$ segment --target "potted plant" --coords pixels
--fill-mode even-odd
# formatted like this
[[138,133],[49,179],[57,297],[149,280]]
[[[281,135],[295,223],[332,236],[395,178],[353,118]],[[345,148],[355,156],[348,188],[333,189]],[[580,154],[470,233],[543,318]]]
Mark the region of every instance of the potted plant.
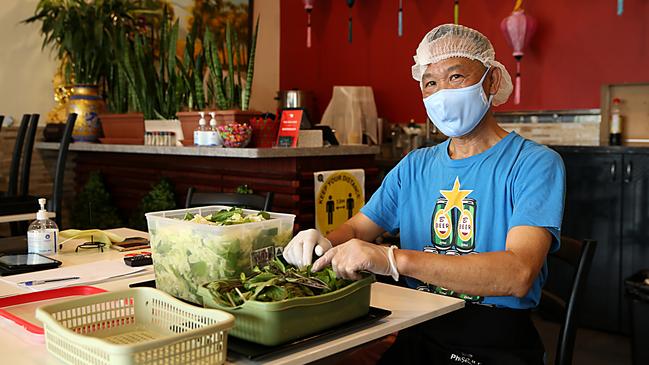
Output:
[[104,106],[99,87],[105,78],[111,54],[111,46],[109,38],[114,29],[128,27],[132,22],[131,12],[138,8],[133,2],[126,0],[97,0],[89,2],[85,0],[40,0],[36,8],[35,15],[25,20],[24,23],[41,22],[41,31],[44,37],[43,47],[52,46],[58,57],[63,63],[65,80],[73,84],[68,110],[79,114],[73,133],[74,141],[95,141],[100,133],[98,114],[103,111]]
[[[248,110],[254,72],[254,63],[257,37],[259,26],[258,18],[251,39],[250,47],[239,41],[237,32],[232,30],[230,23],[226,24],[225,38],[223,49],[218,46],[218,41],[209,28],[206,28],[202,42],[202,52],[205,65],[204,83],[199,84],[205,86],[203,92],[207,101],[206,105],[218,108],[216,118],[220,125],[236,122],[240,123],[247,122],[252,118],[258,116],[258,112]],[[181,122],[184,135],[191,135],[198,122],[198,113],[194,111],[176,113]],[[187,140],[187,144],[193,142]]]
[[[174,119],[185,91],[182,77],[176,54],[176,48],[179,30],[179,24],[177,19],[172,25],[165,7],[160,24],[153,37],[147,37],[137,33],[132,42],[129,42],[119,63],[119,70],[124,74],[128,87],[129,101],[133,108],[142,112],[145,119]],[[152,39],[157,39],[157,44],[153,43]]]

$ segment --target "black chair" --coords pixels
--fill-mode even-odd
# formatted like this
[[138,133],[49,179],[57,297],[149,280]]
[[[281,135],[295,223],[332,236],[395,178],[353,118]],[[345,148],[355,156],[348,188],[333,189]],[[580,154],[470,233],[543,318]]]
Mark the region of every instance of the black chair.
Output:
[[578,324],[578,309],[587,280],[597,242],[593,240],[578,240],[562,236],[560,249],[556,252],[549,255],[548,261],[555,260],[564,265],[570,266],[573,270],[572,284],[567,295],[547,288],[543,288],[539,311],[542,317],[553,319],[562,323],[556,350],[555,365],[572,365],[573,352]]
[[223,193],[211,192],[196,192],[194,187],[188,188],[185,206],[187,208],[211,205],[221,205],[234,206],[256,210],[271,211],[274,195],[272,192],[268,192],[265,196],[253,194]]
[[[48,200],[48,211],[56,213],[55,221],[61,228],[61,212],[65,166],[66,166],[67,156],[74,126],[77,116],[75,113],[71,113],[67,119],[63,136],[60,143],[55,172],[52,194]],[[39,208],[38,201],[38,197],[26,195],[16,195],[0,198],[0,211],[4,215],[10,215],[32,213],[36,212]],[[14,236],[24,234],[24,228],[17,228],[17,225],[12,225],[12,230],[11,235]]]
[[4,115],[0,115],[0,132],[2,129],[4,119]]
[[72,134],[77,117],[77,113],[70,113],[67,119],[66,124],[60,144],[57,158],[54,181],[53,182],[53,192],[48,204],[48,211],[54,212],[56,214],[55,221],[60,228],[62,225],[62,203],[63,195],[64,175],[69,147],[72,140]]
[[24,142],[31,117],[30,113],[23,116],[17,132],[10,167],[7,191],[2,195],[6,197],[12,197],[17,195],[20,163],[22,156]]
[[39,119],[41,115],[37,114],[31,114],[30,121],[24,139],[24,144],[22,162],[20,169],[20,184],[19,195],[24,196],[29,195],[29,183],[31,166],[33,147]]

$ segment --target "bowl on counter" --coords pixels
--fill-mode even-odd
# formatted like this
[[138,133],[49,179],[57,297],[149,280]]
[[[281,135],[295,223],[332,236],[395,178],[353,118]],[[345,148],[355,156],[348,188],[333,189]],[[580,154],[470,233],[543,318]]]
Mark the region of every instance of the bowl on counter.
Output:
[[225,125],[220,125],[216,127],[223,141],[223,145],[226,147],[241,148],[246,147],[250,141],[252,136],[252,126],[246,123],[233,123],[229,123]]

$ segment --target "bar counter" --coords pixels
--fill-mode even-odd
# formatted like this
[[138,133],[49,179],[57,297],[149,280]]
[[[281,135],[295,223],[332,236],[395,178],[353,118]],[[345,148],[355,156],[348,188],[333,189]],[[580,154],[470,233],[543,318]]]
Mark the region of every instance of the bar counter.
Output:
[[[119,145],[84,143],[72,143],[69,158],[74,158],[74,187],[77,192],[83,187],[89,174],[94,171],[101,172],[116,205],[124,217],[128,217],[137,207],[142,197],[163,177],[174,183],[178,207],[183,207],[188,186],[193,186],[199,191],[234,192],[238,186],[246,184],[256,193],[274,192],[273,211],[295,214],[298,229],[314,227],[314,172],[319,171],[347,169],[365,169],[365,199],[374,192],[380,183],[375,158],[380,149],[375,146],[338,146],[307,148],[221,148],[199,147],[169,147],[134,145]],[[34,145],[41,151],[58,150],[59,143],[40,142]]]
[[[276,148],[231,148],[209,147],[185,147],[163,146],[131,145],[88,143],[74,143],[70,145],[70,151],[87,152],[107,152],[137,154],[146,154],[180,156],[228,157],[232,158],[276,158],[299,157],[336,156],[365,155],[373,155],[379,152],[379,146],[357,145],[318,147]],[[44,150],[58,150],[60,144],[52,142],[37,142],[36,148]]]

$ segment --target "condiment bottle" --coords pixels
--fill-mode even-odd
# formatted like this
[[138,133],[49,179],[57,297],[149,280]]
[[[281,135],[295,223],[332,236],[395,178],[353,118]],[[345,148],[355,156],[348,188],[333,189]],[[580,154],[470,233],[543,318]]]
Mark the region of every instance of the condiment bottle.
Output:
[[612,102],[611,111],[610,127],[609,142],[610,145],[621,145],[622,140],[621,136],[622,128],[622,118],[620,106],[621,102],[620,98],[614,98]]
[[46,199],[40,198],[38,201],[41,208],[37,213],[37,219],[30,224],[27,231],[28,245],[28,253],[52,254],[56,251],[59,229],[55,222],[51,220],[47,217],[47,212],[45,208]]

